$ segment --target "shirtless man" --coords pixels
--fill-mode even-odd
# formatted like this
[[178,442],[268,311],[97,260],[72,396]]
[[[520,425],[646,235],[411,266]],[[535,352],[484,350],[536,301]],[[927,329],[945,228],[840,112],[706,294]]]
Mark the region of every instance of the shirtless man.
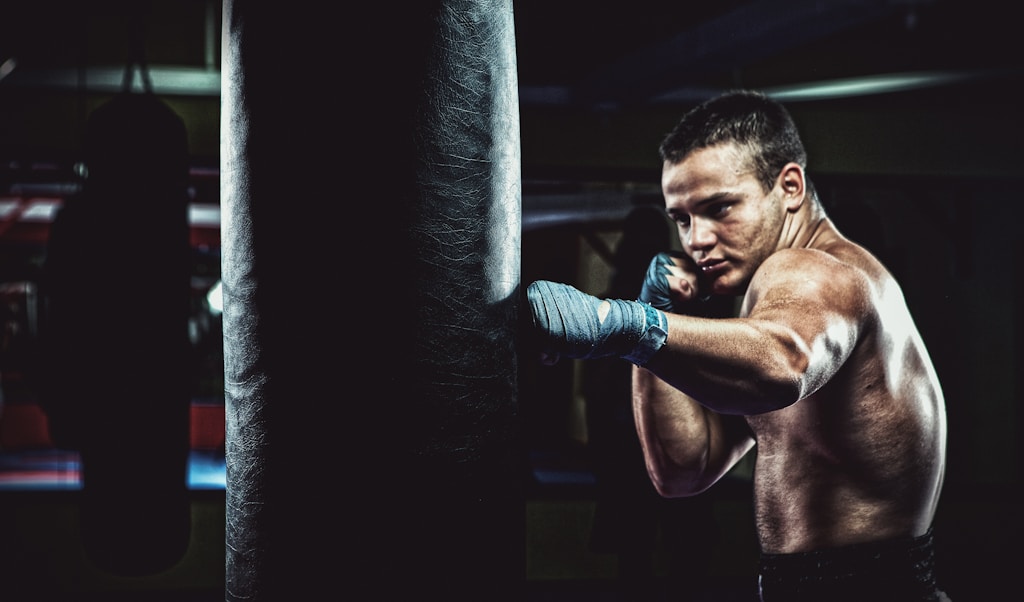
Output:
[[[875,257],[840,233],[824,211],[805,172],[807,153],[785,108],[758,93],[734,91],[691,110],[661,144],[662,187],[668,214],[676,223],[683,253],[661,253],[653,260],[638,300],[598,299],[565,284],[537,280],[527,289],[534,330],[545,364],[564,358],[621,357],[633,362],[634,415],[652,483],[662,496],[690,496],[708,490],[756,445],[754,484],[756,525],[761,551],[759,586],[762,601],[948,600],[936,585],[931,527],[944,477],[946,429],[944,402],[938,378],[895,279]],[[722,317],[705,317],[701,309],[711,297],[735,296],[737,312]]]

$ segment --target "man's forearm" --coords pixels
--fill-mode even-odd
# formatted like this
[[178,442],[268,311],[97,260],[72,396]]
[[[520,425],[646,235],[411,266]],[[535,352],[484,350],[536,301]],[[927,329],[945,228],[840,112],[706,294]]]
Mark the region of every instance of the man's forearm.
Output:
[[673,387],[646,369],[633,367],[633,408],[638,434],[651,480],[660,494],[666,497],[692,496],[705,490],[726,474],[755,444],[742,417],[722,416],[703,406],[681,391]]

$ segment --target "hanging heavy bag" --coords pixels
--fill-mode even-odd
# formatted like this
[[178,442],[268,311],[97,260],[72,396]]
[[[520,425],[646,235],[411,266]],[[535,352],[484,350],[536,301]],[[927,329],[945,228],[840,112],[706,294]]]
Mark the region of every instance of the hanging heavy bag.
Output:
[[80,194],[68,200],[52,226],[45,272],[47,348],[43,401],[50,417],[51,433],[57,446],[80,451],[82,463],[81,531],[87,555],[98,568],[118,575],[144,575],[166,570],[182,558],[190,535],[190,510],[187,481],[189,444],[190,348],[188,336],[190,260],[187,213],[187,192],[189,157],[186,131],[182,119],[153,93],[147,78],[145,93],[132,93],[129,63],[123,92],[90,113],[86,128],[84,162],[87,172]]

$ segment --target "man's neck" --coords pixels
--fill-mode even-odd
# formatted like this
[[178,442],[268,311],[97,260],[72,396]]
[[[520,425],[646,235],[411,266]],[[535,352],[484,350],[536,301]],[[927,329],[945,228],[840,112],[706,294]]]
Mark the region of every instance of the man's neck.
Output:
[[815,203],[808,203],[801,207],[797,212],[787,215],[780,239],[779,249],[788,248],[818,248],[833,241],[837,235],[837,231],[822,209]]

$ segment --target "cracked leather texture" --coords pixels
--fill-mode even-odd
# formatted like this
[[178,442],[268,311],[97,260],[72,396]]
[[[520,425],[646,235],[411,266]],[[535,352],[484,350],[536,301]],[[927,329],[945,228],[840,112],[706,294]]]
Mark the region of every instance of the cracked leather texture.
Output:
[[313,9],[302,17],[257,3],[228,0],[224,5],[221,153],[227,482],[226,501],[226,600],[360,599],[362,587],[372,585],[375,599],[392,599],[407,586],[451,600],[498,600],[513,593],[506,585],[520,576],[521,502],[516,489],[516,322],[518,313],[520,216],[519,129],[511,1],[436,1]]

